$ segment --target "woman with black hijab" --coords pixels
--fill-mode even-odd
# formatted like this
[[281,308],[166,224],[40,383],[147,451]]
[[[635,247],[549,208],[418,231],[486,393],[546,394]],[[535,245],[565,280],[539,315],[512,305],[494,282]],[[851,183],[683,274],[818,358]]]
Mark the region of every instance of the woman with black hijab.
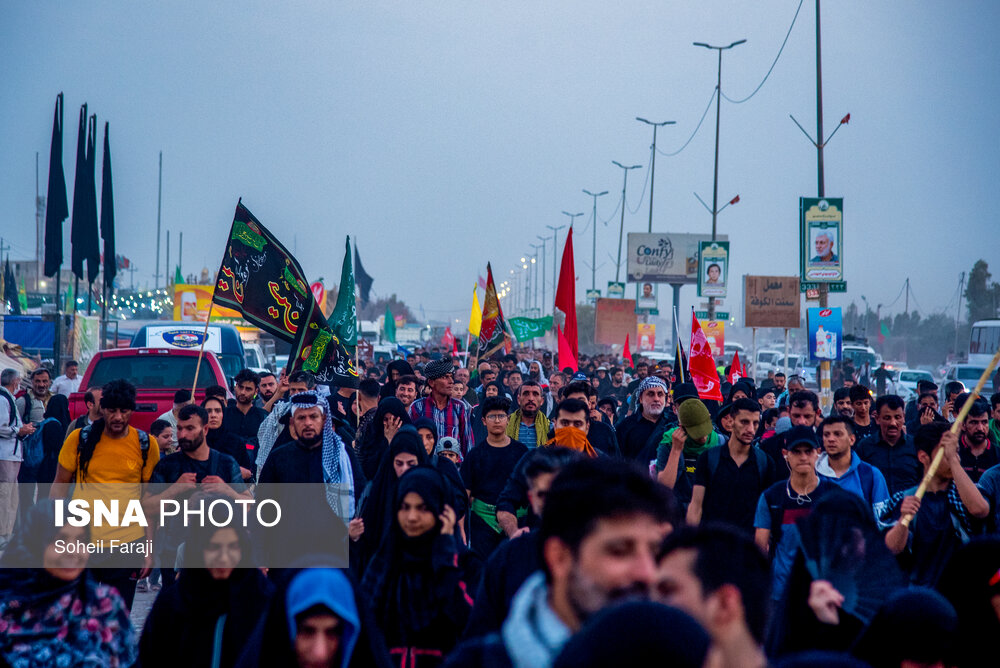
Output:
[[227,527],[193,526],[184,545],[185,563],[176,584],[164,587],[156,598],[140,639],[140,661],[144,668],[155,666],[202,666],[216,668],[233,666],[248,638],[267,608],[274,589],[260,570],[252,566],[250,541],[245,529],[235,524]]
[[357,452],[366,479],[372,480],[377,473],[383,455],[389,448],[389,444],[401,427],[411,423],[408,413],[401,401],[393,396],[389,396],[379,402],[371,427],[366,433],[364,440],[359,442]]
[[51,397],[45,409],[42,422],[38,424],[42,446],[43,458],[36,467],[28,467],[24,461],[18,472],[19,516],[34,504],[36,496],[36,483],[44,486],[37,494],[38,499],[48,497],[47,484],[54,480],[58,462],[59,453],[65,439],[66,431],[71,422],[67,396],[56,394]]
[[67,543],[90,542],[87,527],[55,526],[55,501],[44,499],[25,513],[22,523],[0,561],[0,659],[14,666],[131,666],[136,658],[134,631],[124,602],[115,588],[93,581],[86,570],[88,555],[86,549],[58,553],[56,541],[61,539]]
[[404,360],[394,360],[387,365],[386,380],[380,391],[380,398],[395,397],[396,383],[400,377],[414,374],[412,367]]
[[473,603],[469,593],[469,584],[477,581],[480,568],[479,559],[455,538],[456,517],[448,483],[436,469],[425,465],[409,471],[400,480],[395,496],[390,530],[364,577],[361,590],[372,606],[376,620],[382,630],[394,661],[401,665],[423,668],[438,666],[457,643],[466,625]]
[[252,482],[256,474],[256,466],[245,441],[234,434],[225,430],[222,425],[226,406],[223,400],[214,396],[206,398],[201,405],[208,414],[208,430],[205,436],[210,448],[229,455],[235,459],[240,467],[242,476],[245,481]]
[[387,450],[383,455],[375,476],[365,490],[360,501],[358,515],[363,521],[363,532],[357,542],[356,557],[352,559],[359,577],[363,574],[385,537],[393,520],[394,511],[393,506],[399,478],[412,468],[427,464],[428,460],[425,449],[419,437],[412,428],[400,430],[392,440]]

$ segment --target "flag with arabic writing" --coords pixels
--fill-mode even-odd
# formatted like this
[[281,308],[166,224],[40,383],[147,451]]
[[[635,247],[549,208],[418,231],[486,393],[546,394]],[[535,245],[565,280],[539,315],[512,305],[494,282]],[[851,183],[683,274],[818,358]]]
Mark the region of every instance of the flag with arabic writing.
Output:
[[506,353],[506,344],[509,339],[507,332],[507,327],[497,293],[490,264],[487,264],[487,285],[484,298],[479,340],[480,360],[487,360],[494,356],[498,357]]
[[237,206],[213,295],[213,302],[240,312],[245,320],[280,339],[293,344],[290,356],[291,371],[304,370],[314,374],[318,382],[344,387],[356,387],[359,378],[345,347],[324,319],[299,263],[275,237],[239,202]]

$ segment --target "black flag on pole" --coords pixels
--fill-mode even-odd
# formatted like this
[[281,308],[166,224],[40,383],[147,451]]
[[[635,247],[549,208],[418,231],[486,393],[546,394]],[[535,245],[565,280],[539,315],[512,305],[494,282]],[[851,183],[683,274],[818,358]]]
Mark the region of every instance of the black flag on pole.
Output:
[[102,189],[100,219],[100,233],[104,243],[103,253],[104,287],[113,289],[117,268],[115,246],[113,192],[109,132],[109,125],[106,121],[105,127],[102,178]]
[[370,292],[373,281],[372,277],[366,273],[361,262],[358,250],[357,242],[355,239],[354,258],[355,282],[359,289],[360,293],[360,297],[362,305],[367,305],[370,300]]
[[346,348],[327,324],[298,262],[287,250],[242,204],[238,203],[214,290],[213,302],[239,311],[245,320],[283,340],[293,344],[289,359],[290,371],[305,370],[314,374],[318,382],[343,387],[357,387],[358,376]]
[[85,185],[87,117],[87,104],[81,106],[78,127],[78,136],[75,169],[73,203],[71,225],[71,267],[76,278],[81,279],[84,275],[84,257],[83,246],[80,240],[84,226],[85,210]]
[[99,222],[97,210],[96,179],[96,115],[91,115],[88,124],[86,163],[86,214],[85,225],[81,239],[84,245],[83,253],[87,263],[88,284],[93,284],[96,280],[101,268],[99,233]]
[[63,166],[63,120],[64,116],[63,95],[61,92],[57,97],[54,115],[48,178],[45,225],[45,235],[44,276],[51,277],[57,274],[63,264],[63,223],[69,215],[65,176]]

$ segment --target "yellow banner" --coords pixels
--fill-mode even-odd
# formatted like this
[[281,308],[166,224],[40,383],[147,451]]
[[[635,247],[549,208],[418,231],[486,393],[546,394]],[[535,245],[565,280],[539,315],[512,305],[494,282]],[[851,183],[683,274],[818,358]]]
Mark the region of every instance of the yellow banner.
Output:
[[[214,290],[214,285],[175,284],[173,319],[177,321],[204,322],[207,318]],[[247,323],[243,320],[240,313],[232,309],[215,305],[212,309],[212,322],[222,322],[247,327]]]

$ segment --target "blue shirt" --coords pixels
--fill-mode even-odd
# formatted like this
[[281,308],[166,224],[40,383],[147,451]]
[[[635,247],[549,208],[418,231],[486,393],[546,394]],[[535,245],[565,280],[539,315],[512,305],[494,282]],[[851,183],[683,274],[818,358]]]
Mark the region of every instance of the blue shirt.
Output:
[[537,441],[537,436],[534,424],[526,425],[522,422],[519,425],[518,440],[526,445],[530,448],[536,447]]

